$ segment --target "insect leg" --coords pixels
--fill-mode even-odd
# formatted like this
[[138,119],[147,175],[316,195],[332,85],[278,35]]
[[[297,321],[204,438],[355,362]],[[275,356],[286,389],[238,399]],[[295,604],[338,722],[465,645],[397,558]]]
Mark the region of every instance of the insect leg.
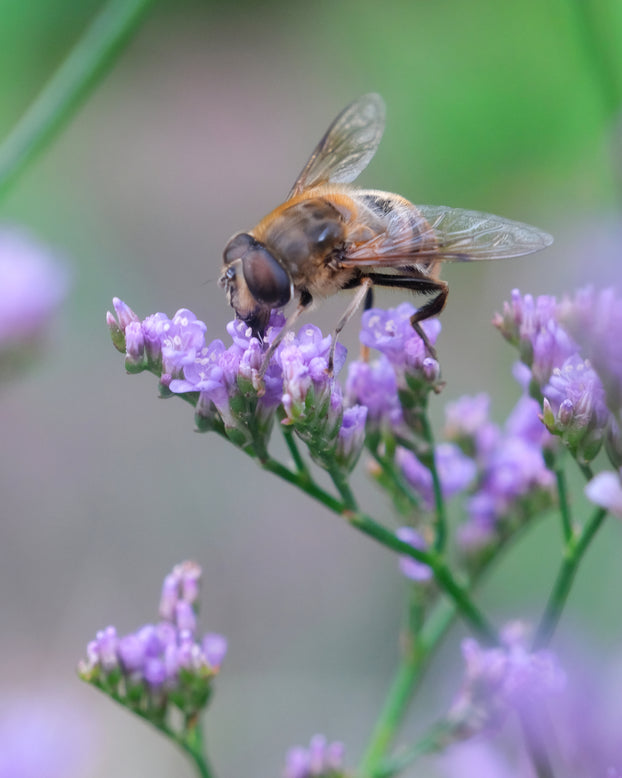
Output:
[[311,295],[305,293],[300,296],[299,303],[297,307],[288,317],[282,329],[277,335],[270,345],[268,349],[265,353],[261,367],[259,371],[259,378],[262,379],[265,374],[272,356],[286,333],[290,331],[295,323],[305,310],[310,306],[313,301]]
[[392,275],[377,273],[370,273],[365,276],[371,279],[374,284],[380,286],[403,288],[425,295],[435,294],[433,298],[427,302],[413,314],[410,320],[414,329],[423,341],[427,350],[432,357],[436,359],[436,352],[419,323],[443,311],[448,295],[448,286],[446,282],[416,275]]
[[359,287],[344,313],[338,322],[334,331],[329,357],[328,366],[328,370],[332,375],[334,364],[334,355],[337,343],[338,336],[344,327],[364,302],[366,303],[369,295],[372,289],[373,282],[370,278],[363,276],[360,281]]

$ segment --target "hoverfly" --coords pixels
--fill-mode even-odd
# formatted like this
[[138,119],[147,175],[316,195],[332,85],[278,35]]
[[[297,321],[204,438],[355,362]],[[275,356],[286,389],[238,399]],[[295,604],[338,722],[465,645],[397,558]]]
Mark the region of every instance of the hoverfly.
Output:
[[416,206],[399,195],[376,190],[356,188],[350,185],[370,162],[380,143],[385,123],[385,105],[380,95],[370,92],[349,105],[335,119],[311,155],[284,202],[262,219],[252,230],[234,235],[224,249],[224,265],[219,281],[238,317],[247,323],[254,335],[262,340],[272,309],[283,307],[297,296],[299,302],[280,334],[267,350],[262,369],[262,375],[281,337],[315,300],[349,288],[358,290],[335,328],[329,366],[331,370],[337,336],[362,303],[371,306],[373,286],[399,287],[431,297],[410,317],[413,327],[423,339],[430,353],[435,354],[419,322],[443,311],[448,295],[448,284],[439,278],[442,261],[465,261],[514,257],[538,251],[552,244],[551,236],[534,227],[493,215],[441,206]]

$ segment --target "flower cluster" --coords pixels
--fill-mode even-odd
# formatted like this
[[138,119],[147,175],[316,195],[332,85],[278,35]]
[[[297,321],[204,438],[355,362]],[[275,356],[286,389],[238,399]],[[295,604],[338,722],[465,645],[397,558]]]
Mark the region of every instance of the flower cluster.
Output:
[[287,753],[284,778],[340,778],[346,774],[344,768],[344,748],[342,743],[338,742],[328,743],[326,738],[321,735],[315,735],[311,740],[308,748],[298,747],[293,748]]
[[[350,401],[365,405],[369,410],[369,421],[373,429],[402,429],[404,415],[411,417],[413,412],[422,409],[429,392],[439,392],[442,387],[439,362],[430,354],[422,339],[414,330],[410,320],[416,309],[409,303],[404,303],[392,310],[370,309],[363,314],[360,340],[364,347],[374,349],[380,353],[380,357],[370,364],[365,361],[355,361],[350,364],[346,388],[346,393]],[[421,326],[430,344],[434,345],[441,329],[439,319],[430,319],[423,322]],[[412,418],[407,418],[408,422],[413,423]]]
[[[591,289],[585,289],[559,303],[554,297],[522,295],[515,289],[510,303],[504,303],[503,314],[497,316],[494,323],[508,340],[518,347],[522,361],[531,370],[529,392],[543,402],[543,420],[550,432],[560,437],[579,461],[585,463],[594,459],[606,439],[613,443],[619,439],[617,424],[610,411],[617,413],[619,394],[618,366],[622,365],[610,344],[617,343],[622,335],[622,318],[617,314],[615,294],[609,289],[597,294]],[[616,445],[609,445],[610,454]]]
[[554,476],[547,467],[543,454],[543,436],[548,435],[538,418],[539,406],[533,399],[522,396],[502,428],[492,422],[487,415],[489,399],[485,394],[471,398],[465,397],[447,406],[446,436],[474,458],[477,468],[476,484],[466,502],[467,521],[460,527],[459,535],[462,550],[469,554],[491,546],[514,527],[552,503],[553,498]]
[[547,698],[557,695],[565,689],[566,676],[553,653],[547,650],[529,651],[525,626],[516,621],[506,626],[501,634],[501,645],[493,648],[484,648],[471,638],[465,639],[462,644],[465,672],[461,689],[449,712],[449,718],[461,734],[472,734],[486,728],[499,726],[511,709],[527,716],[540,708]]
[[[479,552],[491,547],[528,518],[551,504],[553,499],[554,476],[546,464],[543,451],[552,439],[540,420],[538,402],[526,396],[521,397],[502,429],[489,418],[490,398],[485,393],[472,397],[466,396],[446,405],[445,441],[435,447],[435,466],[442,498],[446,500],[457,494],[464,495],[466,519],[459,527],[457,538],[463,554],[469,558],[479,558]],[[429,513],[435,509],[433,476],[429,466],[425,464],[410,450],[397,445],[395,453],[395,462],[405,481],[417,497],[421,511]],[[417,563],[404,561],[401,566],[403,572],[416,580],[420,579]]]
[[[285,321],[282,313],[273,311],[262,344],[243,321],[235,320],[226,327],[233,342],[227,347],[220,339],[205,343],[205,325],[184,308],[171,319],[159,312],[142,320],[124,303],[115,297],[115,316],[108,312],[107,321],[115,347],[126,355],[126,367],[130,373],[149,370],[159,376],[162,395],[185,394],[194,404],[198,429],[220,431],[242,447],[248,446],[261,457],[265,455],[275,415],[307,444],[312,458],[323,467],[340,469],[346,473],[355,466],[370,428],[377,429],[386,422],[397,429],[402,423],[402,407],[414,407],[428,392],[440,389],[438,361],[427,353],[425,345],[409,323],[415,309],[407,303],[387,312],[373,309],[365,313],[361,342],[382,352],[379,360],[371,364],[362,361],[351,364],[344,394],[336,377],[345,363],[346,349],[337,343],[332,373],[328,368],[332,339],[310,323],[296,332],[281,333]],[[434,344],[441,325],[435,320],[423,323],[429,341]],[[278,337],[282,339],[268,363],[264,364],[265,349]]]
[[198,642],[196,637],[198,600],[201,568],[193,562],[184,562],[174,568],[164,581],[159,610],[160,621],[155,624],[148,624],[132,633],[122,636],[111,626],[98,632],[95,639],[87,645],[87,659],[79,665],[79,674],[83,679],[100,688],[125,706],[153,720],[164,720],[173,706],[187,719],[197,715],[206,705],[210,696],[213,678],[217,675],[227,650],[225,637],[209,632]]

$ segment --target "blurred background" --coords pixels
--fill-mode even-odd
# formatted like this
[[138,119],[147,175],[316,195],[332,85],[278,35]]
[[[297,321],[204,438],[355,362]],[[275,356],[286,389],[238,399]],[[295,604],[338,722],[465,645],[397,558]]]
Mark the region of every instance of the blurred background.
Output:
[[[512,261],[446,267],[451,290],[438,346],[447,387],[432,410],[440,424],[444,402],[480,390],[493,394],[493,416],[501,422],[520,394],[510,375],[514,354],[489,323],[512,290],[560,295],[587,283],[620,282],[622,6],[614,0],[441,1],[268,3],[181,0],[157,3],[115,66],[66,127],[0,202],[1,222],[21,225],[56,254],[72,274],[72,290],[38,362],[0,387],[2,437],[0,477],[0,679],[3,712],[31,706],[71,723],[77,753],[63,776],[192,776],[182,756],[140,722],[76,679],[75,667],[96,630],[112,623],[125,633],[155,618],[161,579],[177,561],[193,557],[205,568],[202,627],[228,635],[230,649],[208,717],[209,750],[220,777],[280,775],[286,750],[319,732],[344,741],[354,765],[371,731],[396,660],[403,585],[392,556],[213,436],[195,434],[191,410],[182,402],[159,400],[154,377],[125,375],[121,356],[111,347],[104,316],[116,294],[142,315],[188,307],[207,323],[209,338],[222,337],[231,313],[217,284],[222,248],[232,233],[249,228],[281,201],[330,121],[343,106],[364,92],[379,91],[387,101],[387,129],[379,151],[359,181],[418,201],[488,211],[537,225],[555,236],[555,245],[543,254]],[[96,0],[0,0],[0,138],[5,136],[99,9]],[[620,526],[610,520],[579,574],[556,644],[575,644],[606,662],[622,654],[622,621],[609,593],[620,586]],[[483,588],[480,599],[498,621],[539,616],[559,561],[558,525],[542,524],[516,547]],[[428,710],[409,724],[411,734],[449,701],[461,670],[457,628],[451,635],[425,689]],[[391,521],[389,505],[366,479],[362,461],[353,481],[369,512]],[[328,332],[344,307],[342,299],[327,301],[312,318]],[[404,299],[401,293],[382,292],[377,303],[389,307]],[[356,351],[357,327],[352,325],[343,341]]]

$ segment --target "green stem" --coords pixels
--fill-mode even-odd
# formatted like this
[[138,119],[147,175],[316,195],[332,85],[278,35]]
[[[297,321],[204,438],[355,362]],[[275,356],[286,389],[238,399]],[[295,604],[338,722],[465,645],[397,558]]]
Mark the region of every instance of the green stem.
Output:
[[295,485],[304,491],[310,496],[317,500],[330,510],[342,517],[346,508],[343,503],[338,500],[324,490],[312,480],[309,480],[299,473],[293,472],[276,460],[270,458],[260,463],[263,468],[291,484]]
[[298,473],[309,480],[313,480],[311,478],[310,472],[301,454],[295,439],[294,434],[290,428],[284,425],[281,425],[281,429],[286,443],[295,465]]
[[329,472],[332,480],[340,494],[345,505],[348,511],[356,512],[358,508],[356,499],[351,489],[347,478],[337,467],[333,467]]
[[205,755],[203,740],[203,733],[198,720],[189,730],[187,736],[177,742],[180,746],[194,763],[198,774],[202,778],[213,778],[214,774]]
[[0,196],[4,194],[36,155],[40,152],[76,109],[80,103],[112,64],[123,47],[135,31],[153,0],[110,0],[91,24],[65,60],[57,70],[0,147]]
[[556,469],[555,472],[556,477],[558,494],[562,528],[563,536],[565,543],[569,542],[572,536],[572,523],[567,491],[565,472],[563,469]]
[[389,778],[401,772],[418,758],[425,755],[442,751],[454,738],[456,727],[455,723],[442,720],[431,727],[425,736],[418,741],[415,745],[405,750],[397,756],[380,762],[370,775],[374,778]]
[[395,467],[393,462],[389,457],[379,454],[377,450],[368,449],[371,455],[380,467],[384,475],[389,479],[391,484],[400,495],[405,498],[409,505],[414,510],[419,510],[421,507],[420,502],[414,494],[400,473]]
[[427,456],[424,462],[428,467],[432,476],[433,487],[435,506],[435,543],[434,547],[437,552],[442,553],[446,545],[447,531],[447,523],[444,499],[442,493],[441,483],[436,464],[435,447],[434,437],[431,425],[428,418],[427,413],[423,412],[420,417],[420,421],[424,439],[427,444],[428,448]]
[[544,613],[539,624],[534,641],[534,648],[538,649],[546,646],[552,638],[571,590],[572,584],[582,558],[605,518],[607,511],[600,507],[594,513],[580,534],[572,536],[567,543],[564,552],[562,563]]
[[579,467],[586,480],[587,481],[591,481],[594,476],[593,472],[590,465],[586,464],[579,464]]
[[386,547],[400,554],[408,556],[430,567],[440,588],[452,599],[465,620],[473,630],[486,644],[493,645],[498,642],[496,632],[470,598],[468,591],[457,582],[446,565],[436,554],[420,550],[401,540],[394,533],[370,517],[356,510],[350,503],[350,498],[354,500],[346,480],[336,471],[331,474],[341,492],[343,488],[343,503],[336,499],[313,482],[292,471],[274,459],[269,458],[261,462],[262,467],[299,488],[316,499],[336,514],[347,519],[355,528],[376,540]]
[[478,636],[488,645],[496,645],[498,642],[497,633],[471,599],[467,589],[458,583],[447,566],[436,554],[417,549],[402,541],[392,532],[368,516],[359,512],[347,517],[352,525],[364,533],[375,539],[385,546],[400,554],[409,556],[420,562],[427,565],[432,569],[436,583],[449,597],[453,601],[464,618]]
[[446,634],[456,615],[456,606],[448,601],[444,601],[438,604],[422,629],[403,655],[357,773],[362,778],[376,774],[376,768],[393,740],[398,727],[404,716],[410,701],[423,676],[434,650]]

